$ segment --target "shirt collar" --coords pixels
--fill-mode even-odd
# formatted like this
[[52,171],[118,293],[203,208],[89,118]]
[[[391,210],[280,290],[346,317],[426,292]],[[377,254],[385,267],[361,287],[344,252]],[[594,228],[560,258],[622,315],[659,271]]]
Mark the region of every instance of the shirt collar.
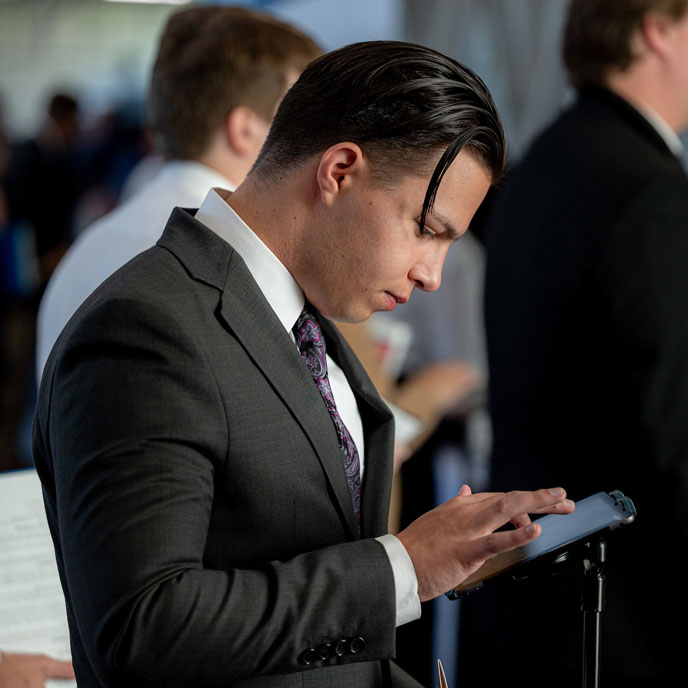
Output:
[[672,153],[678,157],[682,157],[684,153],[684,146],[676,132],[671,127],[662,117],[649,107],[644,106],[637,106],[638,110],[657,132],[664,141]]
[[275,255],[236,213],[220,195],[230,193],[220,189],[211,189],[196,214],[196,218],[232,246],[240,255],[268,302],[287,331],[291,331],[303,309],[305,302],[305,297],[291,274]]

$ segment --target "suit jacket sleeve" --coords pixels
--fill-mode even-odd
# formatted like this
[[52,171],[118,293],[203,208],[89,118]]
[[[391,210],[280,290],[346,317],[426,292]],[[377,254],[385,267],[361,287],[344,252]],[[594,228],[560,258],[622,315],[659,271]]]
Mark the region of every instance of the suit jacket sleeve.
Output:
[[[341,663],[374,660],[394,655],[395,609],[393,574],[383,547],[373,539],[334,543],[288,556],[220,570],[208,564],[209,524],[216,515],[217,477],[230,457],[232,427],[227,424],[228,391],[220,387],[194,333],[195,323],[176,324],[173,314],[139,301],[112,299],[93,306],[63,347],[60,359],[46,370],[35,427],[36,453],[51,457],[42,469],[49,520],[58,531],[57,557],[63,572],[63,584],[91,665],[105,684],[223,686],[245,677],[303,671],[302,654],[307,647],[339,637],[364,636],[365,651],[336,660]],[[272,496],[275,486],[266,486],[265,494],[253,496],[265,511],[281,508]],[[255,434],[285,429],[256,427]]]

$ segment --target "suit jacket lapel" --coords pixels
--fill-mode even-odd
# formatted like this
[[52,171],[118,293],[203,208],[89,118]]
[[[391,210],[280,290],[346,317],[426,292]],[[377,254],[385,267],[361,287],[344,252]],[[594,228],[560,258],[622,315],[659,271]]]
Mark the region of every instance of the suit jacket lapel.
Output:
[[299,424],[308,436],[326,474],[335,495],[341,515],[349,527],[352,537],[357,537],[358,529],[334,426],[320,394],[292,340],[258,288],[240,257],[233,253],[222,298],[220,315],[251,357],[254,362],[263,372],[277,393],[290,408]]
[[263,373],[277,394],[291,410],[296,420],[308,437],[331,486],[341,518],[347,524],[352,537],[358,537],[358,528],[334,426],[317,388],[291,339],[255,282],[244,262],[232,247],[184,210],[175,209],[158,244],[174,253],[185,266],[193,278],[221,290],[221,298],[218,316],[241,344],[254,363]]
[[[340,515],[354,538],[358,538],[358,528],[336,434],[332,420],[312,379],[293,342],[255,282],[244,262],[231,246],[194,218],[189,211],[175,209],[158,244],[174,253],[186,267],[192,277],[218,289],[222,293],[218,316],[237,339],[283,401],[291,410],[296,420],[308,437],[332,488]],[[366,537],[387,532],[387,524],[392,466],[390,452],[393,445],[393,420],[388,409],[380,399],[370,380],[348,345],[333,324],[321,317],[329,352],[342,368],[356,396],[363,421],[366,446],[366,468],[362,490],[361,519],[361,536]]]

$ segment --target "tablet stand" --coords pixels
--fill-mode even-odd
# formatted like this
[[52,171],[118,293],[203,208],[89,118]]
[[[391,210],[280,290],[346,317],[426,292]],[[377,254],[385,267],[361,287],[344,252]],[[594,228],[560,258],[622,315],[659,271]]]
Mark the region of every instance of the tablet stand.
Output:
[[564,572],[577,574],[580,582],[581,608],[583,620],[582,688],[599,688],[600,672],[600,637],[602,614],[605,610],[606,584],[604,569],[606,558],[606,543],[601,534],[632,523],[637,515],[632,500],[616,489],[607,493],[614,501],[616,507],[622,516],[611,524],[568,545],[564,545],[521,564],[512,566],[493,576],[478,580],[474,585],[465,588],[460,586],[447,592],[448,599],[457,600],[484,587],[486,581],[508,577],[514,580],[533,579],[560,574]]
[[553,559],[545,560],[536,565],[525,568],[523,573],[511,575],[516,581],[541,576],[552,576],[576,566],[582,573],[580,578],[581,604],[583,626],[582,688],[599,688],[600,664],[600,637],[602,614],[605,610],[606,588],[606,579],[603,571],[606,560],[606,541],[601,537],[597,537],[560,554]]
[[603,571],[606,560],[606,543],[604,539],[599,538],[586,544],[583,549],[583,566],[584,570],[582,588],[583,638],[583,679],[582,684],[584,688],[599,688],[600,642],[601,616],[605,609],[606,593],[606,578]]

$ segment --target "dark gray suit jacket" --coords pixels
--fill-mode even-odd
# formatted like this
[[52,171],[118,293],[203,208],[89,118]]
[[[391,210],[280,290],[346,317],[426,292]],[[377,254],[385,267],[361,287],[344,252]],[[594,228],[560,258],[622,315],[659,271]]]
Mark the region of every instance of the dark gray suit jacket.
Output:
[[96,290],[70,322],[55,346],[43,376],[34,431],[34,449],[67,602],[75,667],[80,686],[378,686],[389,669],[385,660],[395,653],[395,602],[393,572],[383,547],[372,538],[386,532],[392,465],[393,419],[357,360],[332,323],[323,322],[329,352],[343,369],[354,392],[363,420],[367,458],[359,535],[334,425],[296,348],[236,252],[187,212],[176,208],[158,245],[131,261]]

